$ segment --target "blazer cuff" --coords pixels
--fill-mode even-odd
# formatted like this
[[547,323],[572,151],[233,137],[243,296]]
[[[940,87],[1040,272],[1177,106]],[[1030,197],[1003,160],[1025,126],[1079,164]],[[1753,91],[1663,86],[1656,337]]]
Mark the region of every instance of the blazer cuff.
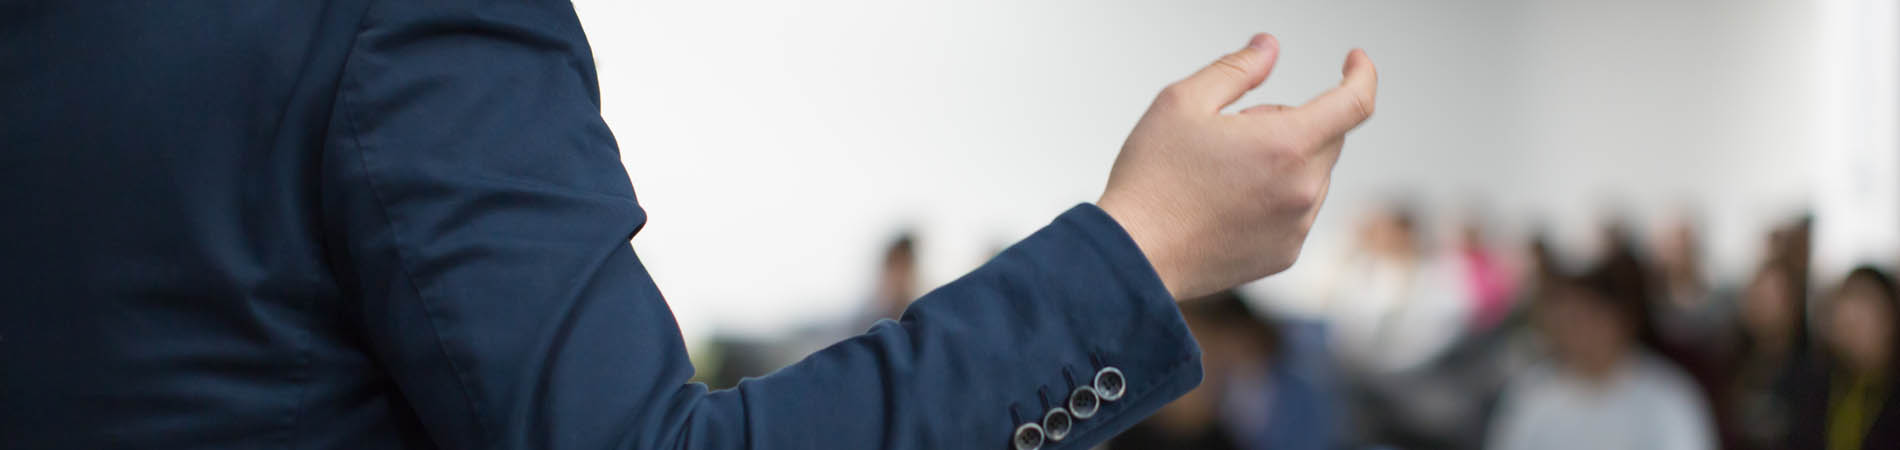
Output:
[[[1022,404],[1055,403],[1024,413],[1023,423],[1035,422],[1043,426],[1044,442],[1040,449],[1088,449],[1134,425],[1199,384],[1202,380],[1201,351],[1186,326],[1174,300],[1136,243],[1112,217],[1093,204],[1083,203],[1060,215],[1040,237],[1053,241],[1071,240],[1085,249],[1084,255],[1065,261],[1045,261],[1047,292],[1064,293],[1048,296],[1066,303],[1058,309],[1066,312],[1070,332],[1076,334],[1079,356],[1054,372],[1048,386],[1066,388],[1058,400],[1039,400]],[[1060,431],[1043,422],[1055,408],[1062,408],[1073,418],[1071,428],[1058,440],[1052,438]],[[1096,388],[1098,409],[1087,412],[1087,400],[1074,398],[1079,387]],[[1015,449],[1024,432],[1018,425],[1008,448]]]

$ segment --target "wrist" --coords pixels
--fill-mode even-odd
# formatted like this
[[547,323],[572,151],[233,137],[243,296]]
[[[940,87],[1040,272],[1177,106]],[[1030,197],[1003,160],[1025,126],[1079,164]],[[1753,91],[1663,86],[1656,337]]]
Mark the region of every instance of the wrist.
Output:
[[1189,282],[1186,277],[1190,272],[1180,260],[1178,246],[1170,241],[1171,233],[1167,233],[1162,225],[1165,221],[1146,210],[1134,207],[1118,198],[1105,194],[1096,204],[1117,223],[1136,245],[1171,296],[1178,300],[1182,299],[1182,295]]

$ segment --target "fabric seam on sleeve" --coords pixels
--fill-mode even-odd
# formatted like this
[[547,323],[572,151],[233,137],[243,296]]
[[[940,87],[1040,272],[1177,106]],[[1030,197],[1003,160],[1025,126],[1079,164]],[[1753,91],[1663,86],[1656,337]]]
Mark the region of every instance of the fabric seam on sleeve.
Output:
[[[391,214],[386,200],[377,186],[367,161],[367,152],[360,140],[360,126],[350,100],[351,87],[361,87],[353,72],[360,42],[354,42],[345,61],[343,83],[339,84],[338,106],[349,128],[350,143],[355,149],[364,184],[368,189],[389,231],[397,270],[415,294],[435,342],[438,350],[456,377],[456,382],[470,410],[477,433],[484,440],[490,438],[481,408],[470,389],[467,373],[448,349],[436,322],[437,318],[427,298],[411,273],[408,258],[404,256],[402,234]],[[363,24],[359,28],[358,37],[368,29],[369,11],[374,9],[374,3],[366,8]]]

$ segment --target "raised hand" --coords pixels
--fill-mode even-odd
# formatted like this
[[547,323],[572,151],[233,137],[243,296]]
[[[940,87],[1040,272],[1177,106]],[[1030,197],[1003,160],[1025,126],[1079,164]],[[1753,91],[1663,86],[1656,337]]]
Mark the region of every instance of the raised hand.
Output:
[[1267,78],[1277,59],[1280,45],[1273,35],[1255,34],[1248,45],[1163,90],[1129,136],[1116,161],[1099,205],[1127,229],[1177,300],[1201,296],[1285,270],[1296,258],[1328,189],[1331,170],[1339,157],[1346,134],[1373,113],[1377,83],[1376,67],[1362,50],[1352,50],[1346,57],[1343,82],[1301,106],[1259,105],[1229,115],[1220,112]]

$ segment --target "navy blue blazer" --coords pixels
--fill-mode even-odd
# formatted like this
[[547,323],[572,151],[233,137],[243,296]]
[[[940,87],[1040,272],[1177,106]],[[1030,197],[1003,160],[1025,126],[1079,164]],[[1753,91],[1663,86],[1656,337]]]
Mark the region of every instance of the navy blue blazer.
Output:
[[0,448],[209,448],[416,449],[420,448],[953,449],[1086,448],[1125,428],[1200,381],[1199,352],[1165,289],[1134,243],[1110,217],[1092,205],[1077,206],[977,270],[923,297],[898,321],[886,321],[783,370],[715,393],[687,380],[694,374],[672,316],[629,241],[647,220],[600,114],[595,71],[579,22],[567,1],[208,1],[0,2]]

